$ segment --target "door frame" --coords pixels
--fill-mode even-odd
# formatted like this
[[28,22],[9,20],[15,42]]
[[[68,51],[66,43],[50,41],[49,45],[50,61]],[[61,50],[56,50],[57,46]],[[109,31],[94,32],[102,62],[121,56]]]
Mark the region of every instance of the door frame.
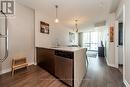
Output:
[[[125,52],[126,47],[125,42],[125,5],[124,3],[120,12],[120,15],[122,11],[123,13],[123,81],[125,81],[125,57],[126,59]],[[115,67],[118,68],[118,58],[116,50],[117,52],[117,45],[118,47],[117,42],[115,39],[116,43],[115,41],[116,45],[115,43]],[[115,23],[116,26],[115,31],[118,31],[116,30],[117,26],[117,22],[118,24],[119,22],[117,19]],[[116,32],[115,33],[116,35]]]
[[125,51],[126,47],[125,42],[125,4],[123,4],[123,82],[125,79],[125,57],[126,59]]
[[[115,67],[118,68],[119,68],[119,50],[121,46],[120,46],[118,42],[119,42],[119,35],[118,37],[119,33],[119,25],[120,21],[116,20],[115,23],[115,31],[114,29],[115,37]],[[121,47],[124,47],[124,27],[123,28],[123,46]],[[123,57],[122,55],[123,59],[125,58]],[[125,63],[123,62],[122,60],[123,64]],[[123,54],[124,56],[124,53],[122,53]],[[124,24],[122,25],[124,26]],[[123,52],[123,48],[122,51]]]
[[[114,33],[115,33],[115,66],[116,68],[120,68],[118,67],[118,60],[120,59],[118,58],[119,57],[119,53],[118,52],[119,52],[119,45],[118,45],[118,39],[119,37],[118,37],[118,32],[119,32],[119,23],[120,23],[120,17],[122,15],[123,16],[123,19],[122,22],[123,22],[123,65],[124,65],[124,46],[125,46],[124,40],[125,40],[125,29],[124,26],[125,26],[125,22],[124,19],[125,19],[125,16],[124,13],[126,13],[124,12],[126,10],[124,9],[124,4],[121,6],[121,8],[119,9],[119,12],[118,11],[117,17],[115,22],[115,30],[114,30]],[[123,15],[122,14],[123,14]]]

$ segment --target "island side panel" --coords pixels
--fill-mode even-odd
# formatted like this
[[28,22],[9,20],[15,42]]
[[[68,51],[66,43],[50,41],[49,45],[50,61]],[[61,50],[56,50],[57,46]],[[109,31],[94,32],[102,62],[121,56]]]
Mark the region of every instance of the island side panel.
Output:
[[74,52],[74,87],[80,87],[80,85],[87,71],[87,67],[86,56],[86,49],[81,49]]

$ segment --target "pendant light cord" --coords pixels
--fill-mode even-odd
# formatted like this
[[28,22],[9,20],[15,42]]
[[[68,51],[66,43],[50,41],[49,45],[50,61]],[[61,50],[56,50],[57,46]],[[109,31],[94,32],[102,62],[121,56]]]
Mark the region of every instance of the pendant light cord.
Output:
[[58,5],[54,6],[56,7],[56,19],[58,16],[57,14],[58,10]]

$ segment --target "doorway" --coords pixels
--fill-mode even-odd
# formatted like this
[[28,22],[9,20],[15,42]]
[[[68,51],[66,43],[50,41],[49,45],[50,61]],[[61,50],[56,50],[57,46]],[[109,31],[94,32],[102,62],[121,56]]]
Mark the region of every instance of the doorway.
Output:
[[123,74],[123,22],[120,22],[118,26],[118,46],[119,44],[118,49],[118,66],[121,73]]
[[123,18],[124,20],[123,15],[123,11],[122,11],[119,16],[116,22],[115,36],[115,40],[116,38],[115,43],[115,57],[116,61],[114,62],[116,62],[116,66],[119,70],[121,73],[122,75],[123,73],[123,69],[124,61],[123,63],[124,59],[124,52],[123,54],[124,46],[124,23]]

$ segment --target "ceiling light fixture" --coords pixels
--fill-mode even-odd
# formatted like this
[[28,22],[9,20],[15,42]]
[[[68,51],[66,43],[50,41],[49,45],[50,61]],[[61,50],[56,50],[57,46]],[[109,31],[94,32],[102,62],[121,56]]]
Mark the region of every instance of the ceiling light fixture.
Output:
[[76,32],[78,32],[79,31],[77,22],[79,21],[77,20],[75,20],[75,24]]
[[58,14],[58,5],[55,5],[56,11],[56,16],[55,23],[59,23]]

